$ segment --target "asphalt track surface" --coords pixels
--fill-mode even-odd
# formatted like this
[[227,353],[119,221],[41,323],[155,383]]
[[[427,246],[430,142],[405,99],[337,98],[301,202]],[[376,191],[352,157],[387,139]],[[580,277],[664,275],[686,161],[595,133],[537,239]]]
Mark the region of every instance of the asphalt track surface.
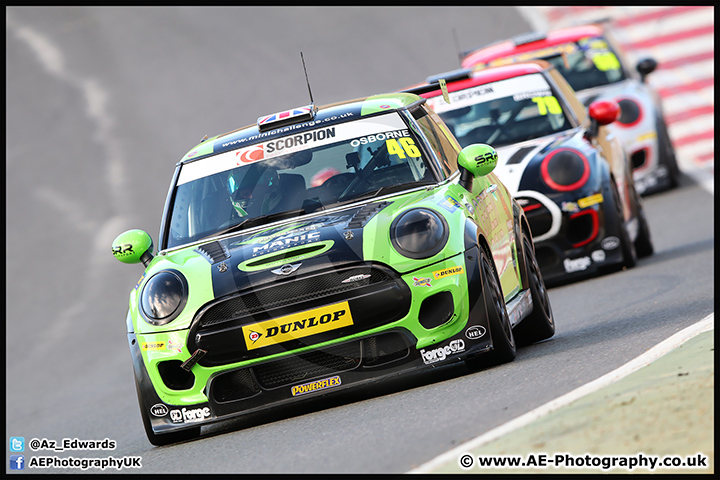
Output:
[[[471,374],[464,366],[441,368],[375,388],[220,425],[197,441],[155,449],[146,441],[137,406],[124,322],[128,293],[141,273],[140,267],[123,265],[111,258],[110,244],[117,234],[129,228],[143,228],[157,240],[161,212],[175,162],[202,138],[252,123],[259,115],[309,103],[299,52],[303,51],[316,104],[322,104],[401,88],[458,65],[452,27],[464,49],[528,30],[528,25],[514,8],[320,8],[29,8],[6,8],[6,216],[6,421],[6,438],[45,439],[115,440],[117,447],[109,451],[24,451],[27,462],[34,456],[89,458],[141,456],[141,473],[397,473],[408,471],[453,448],[617,368],[714,311],[714,196],[685,177],[679,189],[644,199],[657,253],[632,269],[549,290],[558,328],[555,338],[520,350],[513,363]],[[97,468],[84,471],[55,468],[39,471],[62,473],[98,473]]]

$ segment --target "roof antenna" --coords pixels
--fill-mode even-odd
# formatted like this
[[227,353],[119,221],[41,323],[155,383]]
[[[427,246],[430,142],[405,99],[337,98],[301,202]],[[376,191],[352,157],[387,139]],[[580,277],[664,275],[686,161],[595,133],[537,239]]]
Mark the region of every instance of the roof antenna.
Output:
[[455,27],[453,27],[452,30],[455,44],[456,50],[457,51],[460,65],[462,68],[463,55],[460,49],[459,43]]
[[302,51],[300,53],[304,71],[308,88],[311,104],[315,105],[314,104],[314,102],[312,94],[310,87],[309,81],[306,68]]

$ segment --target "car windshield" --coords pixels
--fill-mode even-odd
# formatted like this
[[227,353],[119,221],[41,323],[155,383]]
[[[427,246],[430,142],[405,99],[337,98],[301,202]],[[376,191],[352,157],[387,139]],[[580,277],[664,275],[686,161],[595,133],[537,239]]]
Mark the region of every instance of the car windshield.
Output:
[[416,136],[397,112],[386,114],[290,134],[191,162],[182,165],[170,214],[170,226],[167,244],[169,248],[241,228],[240,224],[254,226],[287,217],[308,213],[340,203],[385,192],[398,191],[436,182]]
[[573,42],[496,60],[489,63],[490,66],[508,63],[508,60],[518,61],[541,58],[553,64],[569,83],[576,92],[591,88],[619,82],[626,78],[619,59],[603,37],[586,37]]
[[449,93],[450,104],[446,103],[441,96],[429,98],[428,103],[440,116],[452,131],[462,147],[477,143],[484,143],[499,147],[557,133],[571,128],[571,123],[547,81],[541,74],[529,74]]

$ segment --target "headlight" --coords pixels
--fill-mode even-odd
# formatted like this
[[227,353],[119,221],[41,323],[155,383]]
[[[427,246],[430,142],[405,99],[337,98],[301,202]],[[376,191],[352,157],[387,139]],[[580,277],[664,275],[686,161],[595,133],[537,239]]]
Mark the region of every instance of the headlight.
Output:
[[391,240],[394,247],[400,254],[409,258],[416,259],[428,258],[440,252],[448,241],[448,229],[446,221],[443,216],[429,209],[420,208],[407,211],[394,220],[390,229]]
[[188,291],[187,281],[181,273],[173,270],[165,270],[154,275],[148,280],[143,288],[140,302],[144,317],[147,322],[155,326],[164,325],[168,323],[177,317],[183,309],[187,299]]
[[558,191],[570,191],[575,190],[583,186],[587,181],[590,175],[590,167],[587,158],[579,152],[575,150],[565,148],[561,148],[552,152],[542,160],[541,167],[541,173],[543,181],[550,187]]
[[617,122],[625,127],[630,127],[638,123],[642,117],[642,109],[638,103],[629,99],[622,99],[617,101],[621,112]]

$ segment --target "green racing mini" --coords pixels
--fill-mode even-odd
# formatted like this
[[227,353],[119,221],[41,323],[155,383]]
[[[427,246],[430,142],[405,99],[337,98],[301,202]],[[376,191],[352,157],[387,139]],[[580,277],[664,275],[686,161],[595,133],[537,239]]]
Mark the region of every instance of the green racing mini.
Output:
[[461,148],[440,117],[415,94],[399,93],[373,96],[321,107],[311,105],[260,117],[253,125],[205,140],[188,152],[176,166],[165,206],[156,254],[151,237],[142,230],[130,230],[116,237],[111,252],[122,263],[143,263],[145,270],[130,294],[126,323],[141,414],[149,441],[156,446],[197,438],[202,426],[229,418],[356,387],[399,373],[463,361],[473,368],[514,360],[517,346],[551,338],[555,330],[550,302],[537,264],[530,230],[523,211],[493,172],[498,155],[490,145],[476,144]]

